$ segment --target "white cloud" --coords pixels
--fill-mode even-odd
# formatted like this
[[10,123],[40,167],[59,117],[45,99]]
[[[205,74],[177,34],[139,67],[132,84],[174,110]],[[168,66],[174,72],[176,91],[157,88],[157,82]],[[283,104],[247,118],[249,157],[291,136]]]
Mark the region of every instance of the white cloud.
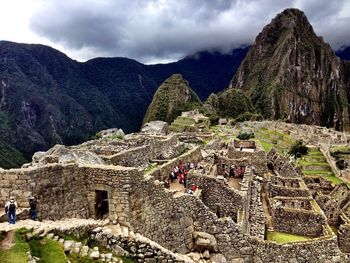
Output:
[[163,0],[101,0],[97,1],[89,0],[28,0],[24,1],[13,0],[11,1],[0,1],[0,22],[8,27],[0,27],[0,38],[14,41],[27,42],[38,42],[50,45],[63,51],[75,59],[83,60],[99,56],[125,56],[145,62],[166,61],[173,60],[200,50],[209,49],[219,49],[226,50],[245,44],[251,44],[262,29],[277,13],[288,7],[297,7],[305,12],[317,33],[321,35],[336,48],[343,45],[350,45],[350,1],[302,0]]

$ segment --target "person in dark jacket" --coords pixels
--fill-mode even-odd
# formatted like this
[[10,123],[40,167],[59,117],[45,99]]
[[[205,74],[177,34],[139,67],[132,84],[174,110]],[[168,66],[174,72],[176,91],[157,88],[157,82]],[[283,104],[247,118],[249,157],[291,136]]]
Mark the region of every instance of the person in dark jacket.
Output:
[[37,218],[37,201],[32,195],[31,197],[30,195],[29,200],[30,212],[29,210],[30,217],[32,220],[36,220]]

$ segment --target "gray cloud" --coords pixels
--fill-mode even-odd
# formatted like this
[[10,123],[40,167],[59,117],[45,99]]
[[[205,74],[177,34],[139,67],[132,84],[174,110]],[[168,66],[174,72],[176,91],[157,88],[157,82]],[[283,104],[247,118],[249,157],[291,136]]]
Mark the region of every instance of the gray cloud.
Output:
[[84,58],[90,58],[94,56],[125,56],[145,62],[160,60],[172,60],[197,51],[207,49],[220,49],[224,51],[246,44],[251,44],[262,29],[277,13],[288,7],[297,7],[305,12],[317,33],[324,36],[324,39],[336,48],[345,45],[350,45],[350,4],[345,0],[332,1],[324,0],[217,0],[105,0],[98,1],[87,0],[52,0],[47,2],[32,16],[30,26],[34,32],[54,42],[59,43],[68,49],[77,52]]

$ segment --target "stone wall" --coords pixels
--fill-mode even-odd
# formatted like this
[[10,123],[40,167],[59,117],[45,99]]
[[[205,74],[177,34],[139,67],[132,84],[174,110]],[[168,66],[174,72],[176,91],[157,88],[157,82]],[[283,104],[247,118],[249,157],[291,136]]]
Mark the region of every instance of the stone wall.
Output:
[[251,152],[237,151],[233,148],[231,147],[230,146],[227,155],[228,159],[241,159],[246,160],[249,164],[250,165],[255,167],[255,173],[259,174],[263,174],[267,172],[268,171],[267,167],[267,163],[266,154],[264,151],[255,152]]
[[302,209],[296,209],[280,206],[282,207],[270,207],[273,225],[275,231],[279,231],[284,232],[307,236],[318,237],[323,235],[323,226],[326,225],[326,218],[320,213],[315,212]]
[[77,165],[49,165],[34,169],[19,169],[5,170],[0,172],[1,176],[1,193],[0,200],[3,205],[8,197],[8,193],[15,197],[18,202],[19,207],[29,207],[28,198],[31,194],[37,198],[39,206],[39,217],[47,219],[58,219],[68,217],[86,218],[89,214],[87,207],[86,189],[84,185],[85,179],[79,172]]
[[109,219],[122,223],[127,223],[128,219],[130,216],[130,210],[129,206],[130,202],[130,194],[133,190],[134,182],[136,180],[142,180],[143,176],[143,172],[137,169],[124,167],[113,166],[109,167],[103,166],[83,166],[79,168],[81,174],[85,175],[86,181],[87,200],[89,205],[89,217],[95,217],[95,190],[103,191],[107,191],[108,195],[109,211]]
[[184,262],[189,263],[194,261],[185,256],[180,255],[176,254],[169,250],[163,247],[149,239],[138,234],[125,236],[113,234],[109,229],[104,229],[101,227],[94,229],[89,237],[97,241],[101,246],[107,247],[118,255],[126,252],[128,256],[130,256],[139,262]]
[[95,190],[103,190],[108,192],[109,214],[110,219],[117,220],[121,222],[125,222],[128,216],[129,210],[129,194],[132,190],[130,179],[142,178],[142,172],[134,168],[99,166],[79,166],[75,164],[65,165],[55,164],[33,169],[16,169],[0,171],[1,186],[0,201],[3,206],[8,198],[9,193],[16,198],[20,207],[29,207],[28,198],[31,194],[37,198],[39,206],[39,218],[44,219],[51,219],[55,220],[63,218],[82,218],[95,217]]
[[270,197],[283,196],[297,196],[295,197],[301,196],[306,197],[310,195],[308,190],[305,188],[294,188],[276,185],[269,183],[267,185],[268,192]]
[[340,250],[345,253],[350,253],[350,224],[341,224],[338,231],[338,242]]
[[210,177],[202,175],[193,175],[191,174],[188,179],[188,185],[189,187],[192,183],[198,185],[202,190],[201,194],[201,198],[204,204],[215,214],[220,217],[230,216],[236,223],[237,221],[238,210],[243,210],[243,198],[242,194],[238,191],[231,188],[222,181],[215,178]]
[[311,193],[315,193],[319,191],[324,194],[329,194],[334,188],[334,187],[330,181],[326,179],[321,177],[317,177],[305,176],[303,179],[308,188],[311,192]]
[[123,166],[130,167],[146,166],[154,156],[152,155],[152,151],[150,146],[149,145],[146,145],[135,148],[129,149],[113,155],[106,157],[102,158],[108,163],[114,165],[119,165]]
[[253,236],[264,239],[265,233],[265,215],[263,209],[261,200],[262,182],[263,178],[250,174],[249,176],[245,175],[244,179],[249,179],[246,197],[243,203],[243,212],[242,229],[244,233]]
[[191,162],[196,163],[202,160],[203,158],[200,147],[193,147],[195,148],[189,150],[183,154],[178,157],[172,159],[165,163],[165,164],[161,165],[155,170],[151,172],[151,175],[155,178],[161,181],[164,181],[168,179],[172,169],[180,163],[187,163]]
[[122,151],[122,152],[109,156],[105,156],[104,159],[107,163],[115,165],[119,165],[129,167],[136,167],[145,166],[153,160],[156,159],[164,159],[164,156],[176,155],[180,153],[185,150],[183,144],[179,144],[176,136],[174,135],[169,137],[149,137],[149,142],[145,145]]
[[145,179],[135,186],[135,190],[132,194],[132,218],[130,222],[135,232],[138,232],[170,250],[182,253],[186,253],[192,250],[195,246],[193,237],[194,233],[200,231],[208,234],[216,239],[217,250],[210,251],[210,253],[220,253],[224,255],[229,263],[239,259],[251,262],[325,262],[334,258],[341,260],[341,255],[337,246],[337,241],[335,236],[329,236],[314,240],[310,242],[286,244],[278,244],[262,240],[263,239],[245,236],[238,225],[229,218],[218,218],[215,213],[212,213],[204,203],[193,195],[171,191],[166,189],[151,176],[146,176]]
[[236,148],[241,148],[239,147],[254,149],[256,148],[256,144],[255,141],[251,140],[234,140],[233,146]]

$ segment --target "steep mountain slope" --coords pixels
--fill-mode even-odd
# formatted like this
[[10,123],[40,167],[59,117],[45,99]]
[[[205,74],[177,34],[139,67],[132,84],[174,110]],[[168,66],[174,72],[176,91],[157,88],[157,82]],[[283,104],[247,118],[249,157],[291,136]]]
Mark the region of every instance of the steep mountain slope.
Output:
[[230,88],[239,88],[250,97],[255,108],[267,118],[291,120],[291,122],[321,125],[341,129],[348,126],[349,122],[346,94],[347,94],[341,69],[341,60],[337,58],[329,45],[325,43],[321,37],[317,37],[303,12],[296,9],[286,9],[272,20],[257,37],[254,44],[250,49],[246,57],[230,83]]
[[[247,48],[234,51],[228,55],[224,55],[217,53],[202,52],[174,63],[159,65],[144,65],[134,60],[123,58],[98,58],[82,63],[72,60],[64,54],[47,46],[22,44],[5,41],[0,41],[0,143],[6,150],[7,154],[3,154],[0,159],[0,166],[6,167],[23,163],[25,158],[29,159],[34,151],[47,149],[56,143],[73,144],[84,141],[99,130],[111,127],[118,127],[127,132],[136,131],[140,128],[146,110],[158,86],[172,74],[179,72],[191,77],[197,92],[204,98],[211,92],[222,89],[228,84],[232,74],[246,54]],[[208,62],[215,66],[212,71]],[[218,70],[223,73],[216,76]]]
[[174,74],[162,83],[162,84],[157,90],[153,98],[151,103],[148,108],[143,122],[145,123],[150,121],[159,120],[165,121],[170,124],[175,118],[181,114],[181,112],[191,110],[196,108],[200,108],[202,103],[198,97],[195,93],[190,87],[188,82],[179,74]]
[[340,58],[344,60],[350,60],[350,47],[347,47],[341,50],[336,51],[336,55]]

